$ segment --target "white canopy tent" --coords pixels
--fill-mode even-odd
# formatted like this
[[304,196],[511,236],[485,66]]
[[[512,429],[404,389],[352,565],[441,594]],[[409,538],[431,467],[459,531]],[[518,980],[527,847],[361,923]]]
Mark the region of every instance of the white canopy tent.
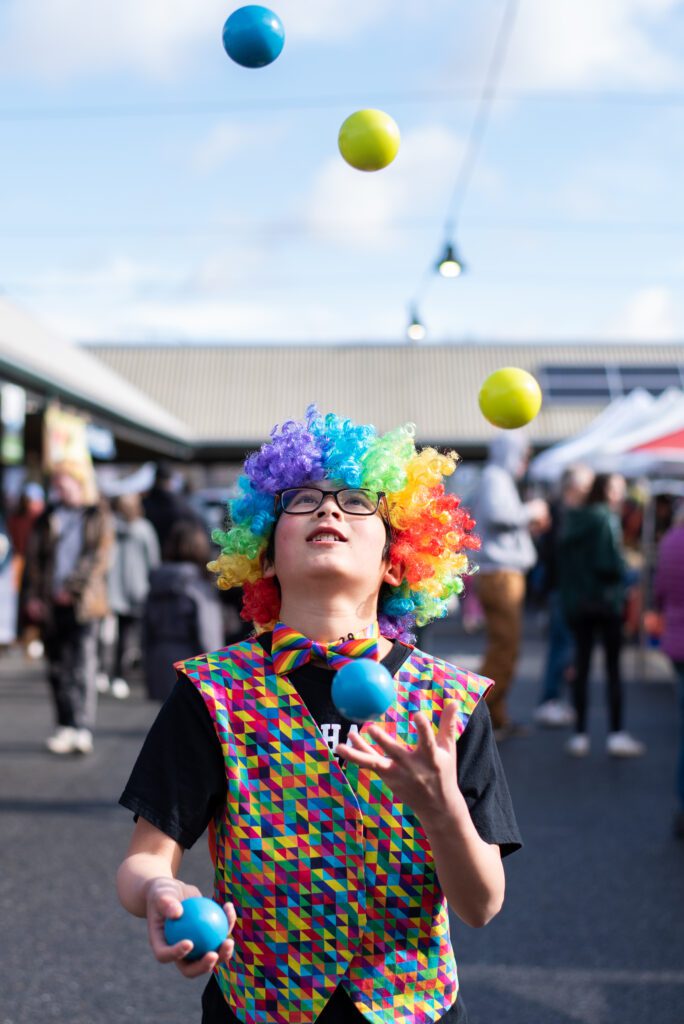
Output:
[[628,394],[617,398],[582,431],[570,440],[559,443],[542,452],[531,461],[529,472],[531,479],[552,484],[560,478],[565,468],[574,463],[583,462],[592,463],[593,457],[611,439],[617,439],[650,421],[659,402],[646,389],[638,388]]
[[661,446],[656,444],[659,440],[674,437],[684,429],[684,392],[677,389],[667,389],[654,404],[652,417],[623,435],[608,439],[591,463],[597,468],[605,471],[614,469],[629,475],[674,473],[680,476],[684,469],[684,449],[677,444]]

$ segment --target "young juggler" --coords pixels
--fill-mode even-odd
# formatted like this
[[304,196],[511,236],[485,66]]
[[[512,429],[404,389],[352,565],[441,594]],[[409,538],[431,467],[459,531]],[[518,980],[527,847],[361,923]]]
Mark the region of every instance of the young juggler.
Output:
[[[319,414],[312,406],[304,422],[287,422],[246,462],[239,495],[230,503],[231,527],[215,537],[223,551],[214,565],[220,587],[244,587],[244,615],[255,623],[255,637],[177,665],[180,680],[151,729],[121,801],[138,815],[132,842],[118,875],[119,897],[130,913],[147,918],[151,947],[158,960],[175,963],[187,977],[214,972],[203,998],[203,1024],[222,1021],[345,1024],[466,1020],[449,933],[448,907],[470,926],[484,926],[500,909],[504,896],[503,855],[520,847],[519,835],[483,697],[491,683],[412,647],[411,628],[445,614],[447,600],[460,590],[474,523],[442,485],[456,462],[432,449],[417,450],[409,427],[380,436],[374,428]],[[178,879],[183,855],[208,826],[215,870],[214,898],[225,906],[232,933],[218,950],[191,964],[183,959],[191,943],[165,944],[163,922],[180,914],[180,900],[198,892]],[[398,697],[380,722],[356,727],[335,708],[330,695],[334,668],[356,656],[377,657],[394,676]]]

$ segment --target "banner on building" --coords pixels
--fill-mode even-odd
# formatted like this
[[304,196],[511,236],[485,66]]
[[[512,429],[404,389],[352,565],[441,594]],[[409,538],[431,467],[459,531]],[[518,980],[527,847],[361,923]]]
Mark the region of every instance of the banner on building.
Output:
[[24,432],[26,408],[26,394],[23,388],[13,384],[6,383],[0,386],[0,418],[2,425],[0,447],[0,461],[5,465],[20,465],[24,459]]

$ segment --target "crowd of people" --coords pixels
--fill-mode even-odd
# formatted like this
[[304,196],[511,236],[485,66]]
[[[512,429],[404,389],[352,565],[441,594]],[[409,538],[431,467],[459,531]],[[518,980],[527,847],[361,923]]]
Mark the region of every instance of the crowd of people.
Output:
[[482,546],[478,557],[479,572],[466,592],[462,621],[467,631],[483,627],[486,647],[480,671],[498,682],[487,698],[497,740],[531,731],[528,725],[512,720],[507,706],[520,646],[523,607],[527,596],[546,609],[547,644],[534,719],[536,726],[571,729],[564,751],[573,758],[587,757],[592,746],[588,723],[590,669],[595,648],[602,647],[607,713],[606,752],[615,758],[643,757],[647,747],[626,728],[625,689],[621,666],[624,642],[643,640],[642,631],[670,658],[678,681],[680,711],[680,748],[677,772],[677,809],[674,832],[684,838],[684,504],[658,497],[653,533],[658,555],[654,566],[645,561],[642,535],[644,499],[637,493],[628,494],[625,480],[619,473],[596,473],[584,464],[571,465],[562,474],[556,494],[523,502],[518,489],[525,472],[529,451],[524,430],[496,436],[472,503]]
[[5,530],[0,531],[5,541],[0,551],[0,584],[13,599],[1,602],[7,618],[0,644],[19,637],[29,657],[45,657],[56,726],[45,745],[55,755],[86,754],[92,752],[98,694],[107,693],[120,700],[129,696],[131,672],[142,669],[147,695],[160,703],[170,694],[175,678],[173,663],[203,650],[215,649],[235,638],[234,620],[225,613],[221,594],[211,582],[206,567],[212,555],[208,530],[198,513],[176,489],[172,471],[161,464],[153,488],[144,496],[130,492],[108,500],[98,493],[92,469],[84,464],[65,461],[53,468],[47,499],[38,483],[27,484]]
[[[79,464],[63,463],[53,470],[47,502],[40,484],[28,482],[8,522],[0,524],[0,588],[3,592],[0,645],[19,635],[29,656],[45,655],[55,712],[55,730],[46,743],[52,753],[88,753],[92,749],[98,691],[123,700],[129,695],[131,673],[141,669],[149,698],[164,702],[175,682],[173,664],[197,652],[216,649],[247,634],[248,627],[235,624],[235,595],[217,590],[205,567],[213,555],[206,524],[177,488],[173,471],[162,463],[148,494],[123,494],[107,502],[96,491],[94,475]],[[461,616],[466,630],[483,625],[485,649],[480,672],[497,682],[487,699],[496,741],[529,731],[529,726],[510,717],[508,700],[520,650],[524,606],[531,597],[544,607],[547,621],[547,645],[534,720],[535,726],[572,729],[564,750],[574,758],[587,756],[591,745],[588,722],[590,668],[595,647],[602,647],[607,712],[606,751],[612,757],[640,757],[646,746],[627,729],[621,655],[625,639],[643,629],[642,594],[649,593],[648,627],[672,661],[678,679],[684,716],[684,502],[673,515],[673,504],[659,500],[656,525],[659,558],[652,586],[642,587],[641,533],[643,505],[616,473],[595,475],[587,465],[570,465],[562,475],[556,494],[524,501],[519,492],[530,454],[525,431],[506,431],[496,435],[471,503],[481,547],[477,555],[478,574],[467,580]],[[684,836],[684,741],[677,776],[679,807],[677,828]]]

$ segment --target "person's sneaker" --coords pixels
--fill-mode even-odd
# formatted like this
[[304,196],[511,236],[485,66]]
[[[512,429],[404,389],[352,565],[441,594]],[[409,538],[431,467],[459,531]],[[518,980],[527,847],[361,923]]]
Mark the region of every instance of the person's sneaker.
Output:
[[535,723],[547,728],[561,728],[573,726],[575,724],[576,714],[573,708],[565,702],[555,699],[551,699],[539,705],[534,712],[533,719]]
[[646,748],[644,744],[637,740],[628,733],[623,731],[609,733],[606,746],[608,754],[613,757],[622,758],[631,758],[643,756],[646,752]]
[[565,744],[565,751],[569,756],[577,758],[586,757],[590,751],[590,743],[589,736],[585,733],[578,733],[571,737]]
[[130,686],[123,678],[115,678],[111,684],[111,694],[114,698],[121,699],[126,699],[130,694]]
[[52,753],[60,755],[70,754],[75,751],[75,747],[77,732],[75,728],[62,726],[57,728],[56,732],[46,740],[47,749]]
[[106,672],[98,672],[95,677],[95,681],[97,692],[100,694],[105,694],[109,692],[110,688],[110,681]]
[[93,748],[93,739],[92,732],[87,729],[83,728],[75,731],[74,744],[73,748],[74,752],[81,754],[88,754],[92,752]]
[[37,660],[43,657],[44,651],[44,645],[42,641],[38,639],[33,639],[26,645],[26,655],[31,660]]

